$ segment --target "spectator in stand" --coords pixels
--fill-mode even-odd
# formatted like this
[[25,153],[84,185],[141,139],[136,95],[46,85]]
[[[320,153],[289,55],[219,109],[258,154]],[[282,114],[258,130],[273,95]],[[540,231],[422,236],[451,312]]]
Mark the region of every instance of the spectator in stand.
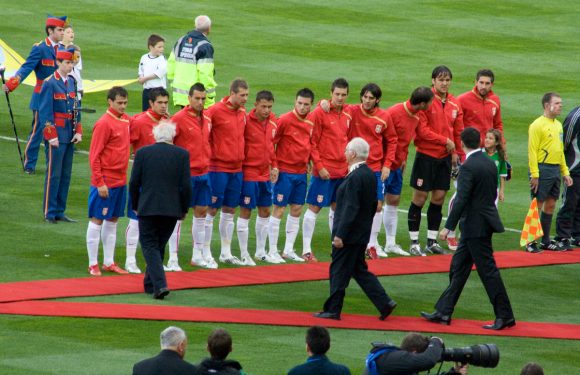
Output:
[[208,338],[207,349],[211,356],[211,358],[204,359],[198,366],[198,374],[207,375],[243,375],[245,374],[240,363],[234,360],[226,360],[227,356],[233,351],[231,335],[224,329],[215,329]]
[[331,362],[326,355],[326,354],[330,348],[330,335],[327,329],[321,326],[312,326],[307,330],[306,337],[306,351],[309,357],[306,362],[291,369],[288,373],[288,375],[350,375],[351,373],[349,369],[345,366]]

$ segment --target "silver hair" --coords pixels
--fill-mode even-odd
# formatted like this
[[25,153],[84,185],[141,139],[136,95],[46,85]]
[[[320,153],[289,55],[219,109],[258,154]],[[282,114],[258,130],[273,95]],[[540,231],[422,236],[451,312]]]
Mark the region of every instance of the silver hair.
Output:
[[195,29],[200,32],[205,33],[206,33],[210,30],[211,24],[211,19],[206,15],[200,15],[195,18]]
[[156,142],[161,142],[172,143],[176,133],[176,127],[174,123],[168,120],[161,120],[158,125],[153,128],[153,134]]
[[161,332],[160,336],[160,340],[161,348],[164,349],[176,348],[178,346],[187,339],[185,332],[180,328],[174,326],[170,326]]
[[348,143],[346,149],[351,151],[356,154],[356,159],[362,161],[366,161],[368,157],[370,148],[369,144],[362,138],[358,137],[355,137]]

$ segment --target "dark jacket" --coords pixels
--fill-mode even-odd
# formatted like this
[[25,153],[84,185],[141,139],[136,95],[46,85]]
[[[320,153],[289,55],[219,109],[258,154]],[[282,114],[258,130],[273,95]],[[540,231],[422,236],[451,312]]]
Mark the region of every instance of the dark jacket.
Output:
[[[398,350],[387,352],[376,359],[377,368],[379,375],[412,375],[422,371],[428,370],[434,367],[440,359],[443,351],[443,346],[440,340],[436,339],[431,339],[429,345],[425,351],[421,353],[415,353],[402,350]],[[365,369],[364,375],[369,375],[368,369]]]
[[187,362],[180,357],[177,352],[170,350],[162,350],[157,356],[141,361],[134,365],[133,370],[133,375],[193,375],[197,374],[197,367]]
[[349,369],[345,366],[331,362],[325,355],[313,355],[307,359],[306,363],[297,366],[291,369],[288,373],[288,375],[350,375],[351,373]]
[[240,363],[234,360],[219,360],[208,358],[202,361],[198,366],[198,370],[197,374],[206,375],[243,375],[242,367]]

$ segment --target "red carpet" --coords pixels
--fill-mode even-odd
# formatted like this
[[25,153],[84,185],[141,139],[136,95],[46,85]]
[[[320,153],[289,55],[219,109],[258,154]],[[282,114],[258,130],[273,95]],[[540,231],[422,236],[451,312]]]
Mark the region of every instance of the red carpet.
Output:
[[317,324],[335,328],[389,331],[416,331],[430,333],[463,334],[494,336],[529,337],[539,338],[580,340],[580,325],[527,322],[518,321],[515,327],[499,331],[490,331],[481,327],[490,321],[480,321],[455,319],[450,327],[428,322],[419,317],[390,316],[386,321],[380,321],[376,316],[344,314],[341,321],[315,319],[311,313],[292,311],[189,307],[175,306],[71,302],[27,301],[0,304],[0,314],[9,314],[43,316],[130,319],[198,322],[211,322],[306,327]]
[[[322,262],[313,264],[287,264],[271,266],[247,267],[172,273],[167,274],[169,288],[173,290],[199,288],[229,287],[234,286],[268,284],[323,280],[328,279],[328,263]],[[0,303],[30,300],[103,295],[138,293],[142,292],[142,275],[125,275],[110,277],[90,277],[50,280],[4,283],[0,284]],[[369,268],[379,276],[418,274],[448,272],[451,255],[416,257],[403,257],[370,261]],[[556,253],[546,252],[538,254],[531,254],[521,251],[496,252],[495,256],[499,268],[526,267],[580,263],[580,250],[566,252]]]

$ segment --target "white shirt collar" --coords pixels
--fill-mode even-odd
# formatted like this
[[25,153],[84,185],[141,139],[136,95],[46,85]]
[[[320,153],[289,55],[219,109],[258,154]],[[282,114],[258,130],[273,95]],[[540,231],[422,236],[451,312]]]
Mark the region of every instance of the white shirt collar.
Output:
[[479,149],[475,149],[471,151],[467,154],[466,155],[466,161],[468,157],[477,152],[481,152],[483,150]]
[[355,163],[350,166],[349,167],[349,173],[350,173],[359,167],[366,162],[362,161],[361,161],[356,163]]

